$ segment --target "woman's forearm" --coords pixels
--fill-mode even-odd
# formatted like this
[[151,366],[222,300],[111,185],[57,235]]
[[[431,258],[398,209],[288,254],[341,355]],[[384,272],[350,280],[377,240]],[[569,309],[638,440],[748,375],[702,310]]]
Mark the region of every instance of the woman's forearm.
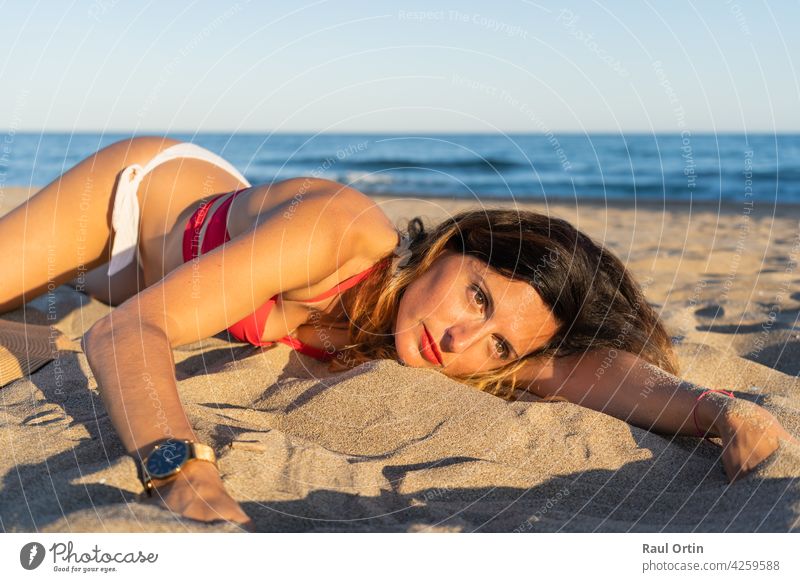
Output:
[[697,399],[706,389],[679,378],[648,363],[634,354],[617,350],[594,350],[580,357],[576,355],[556,359],[541,367],[532,382],[532,390],[541,396],[561,396],[572,402],[603,412],[645,429],[664,434],[696,436],[694,408],[697,404],[696,419],[700,430],[709,436],[719,436],[718,423],[722,420],[728,397],[712,392],[698,402]]
[[84,337],[84,351],[98,385],[98,389],[110,418],[127,452],[137,458],[146,456],[156,441],[166,438],[196,439],[179,399],[175,376],[172,350],[166,333],[156,325],[128,316],[119,309],[94,325]]
[[528,389],[541,397],[560,396],[570,401],[608,414],[650,431],[673,435],[696,435],[698,427],[702,435],[721,437],[723,446],[722,461],[729,480],[733,481],[746,474],[775,452],[783,441],[800,447],[800,441],[785,430],[770,412],[746,400],[731,399],[722,394],[711,392],[698,401],[698,397],[708,390],[676,377],[627,352],[611,350],[594,350],[582,356],[572,356],[551,360],[534,362],[523,370],[522,380],[529,383]]
[[[177,390],[171,346],[168,335],[159,326],[126,316],[123,309],[117,308],[110,316],[94,326],[84,337],[84,351],[98,383],[98,388],[112,422],[128,453],[143,460],[157,441],[167,438],[197,440],[182,407]],[[226,519],[245,524],[252,531],[253,523],[239,505],[226,491],[221,477],[215,465],[207,462],[194,462],[183,466],[177,476],[151,480],[158,493],[154,498],[161,506],[186,517],[206,521]]]
[[[624,418],[633,425],[663,434],[696,436],[698,426],[701,432],[710,436],[719,436],[715,424],[722,418],[727,396],[711,392],[698,402],[698,398],[706,389],[679,378],[627,352],[618,352],[618,355],[599,377],[595,367],[592,371],[592,384],[587,399],[599,405],[605,400],[606,411],[618,418]],[[604,354],[603,362],[608,362],[608,354]]]

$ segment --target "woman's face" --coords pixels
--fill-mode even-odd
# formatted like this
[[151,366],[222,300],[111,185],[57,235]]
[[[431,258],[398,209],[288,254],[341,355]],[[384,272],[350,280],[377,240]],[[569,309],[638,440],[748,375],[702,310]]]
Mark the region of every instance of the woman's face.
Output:
[[[557,323],[552,313],[532,286],[525,281],[513,281],[493,271],[486,263],[475,257],[446,251],[432,265],[426,273],[407,287],[401,299],[394,327],[395,345],[400,358],[407,366],[439,368],[446,374],[466,374],[498,368],[545,344],[557,332]],[[427,337],[428,333],[433,341],[433,346]]]

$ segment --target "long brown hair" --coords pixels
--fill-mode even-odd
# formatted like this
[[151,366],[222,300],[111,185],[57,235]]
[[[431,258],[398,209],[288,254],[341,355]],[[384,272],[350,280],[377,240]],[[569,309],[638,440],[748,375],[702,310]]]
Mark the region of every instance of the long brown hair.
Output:
[[[477,257],[501,275],[531,283],[558,321],[558,330],[545,345],[504,366],[490,371],[450,377],[509,400],[514,398],[516,375],[529,358],[567,356],[595,348],[608,348],[635,353],[647,361],[673,374],[678,374],[678,364],[668,335],[656,312],[646,301],[642,290],[619,259],[607,249],[563,220],[531,211],[484,208],[457,213],[427,232],[421,218],[409,220],[406,230],[410,243],[411,258],[394,273],[389,267],[392,255],[387,255],[366,279],[343,294],[340,299],[348,317],[349,343],[330,361],[330,371],[340,371],[374,359],[398,359],[392,331],[402,295],[409,284],[426,272],[441,254],[449,250]],[[318,313],[316,322],[337,326]]]

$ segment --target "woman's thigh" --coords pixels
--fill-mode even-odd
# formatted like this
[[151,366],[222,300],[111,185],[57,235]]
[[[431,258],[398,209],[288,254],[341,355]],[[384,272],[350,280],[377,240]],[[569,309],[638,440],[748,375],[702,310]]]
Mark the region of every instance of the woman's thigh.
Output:
[[169,139],[156,137],[143,137],[120,141],[100,150],[63,174],[0,219],[0,270],[3,274],[4,283],[0,288],[0,313],[11,310],[76,276],[99,267],[108,261],[112,243],[111,218],[114,188],[120,171],[130,164],[144,164],[160,151],[178,142]]

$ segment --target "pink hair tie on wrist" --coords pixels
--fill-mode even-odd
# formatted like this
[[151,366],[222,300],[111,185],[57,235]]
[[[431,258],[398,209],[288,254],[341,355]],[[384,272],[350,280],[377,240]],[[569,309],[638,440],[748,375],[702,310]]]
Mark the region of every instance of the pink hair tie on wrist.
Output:
[[729,391],[724,390],[708,389],[696,398],[692,413],[696,430],[696,436],[705,438],[705,440],[711,440],[706,435],[707,431],[702,431],[697,420],[696,414],[698,405],[701,399],[710,393],[720,393],[724,394],[730,398],[735,398],[734,393]]

